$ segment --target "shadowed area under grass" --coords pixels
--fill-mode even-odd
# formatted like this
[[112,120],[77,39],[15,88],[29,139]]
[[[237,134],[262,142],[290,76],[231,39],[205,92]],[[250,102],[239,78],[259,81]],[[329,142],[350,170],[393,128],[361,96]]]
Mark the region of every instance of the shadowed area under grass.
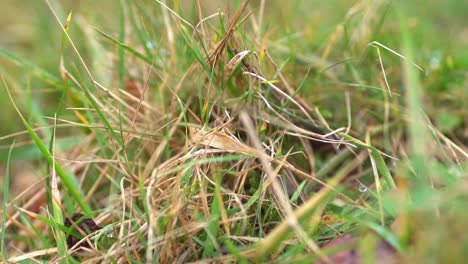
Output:
[[293,1],[287,4],[283,1],[121,1],[37,1],[23,6],[12,1],[2,3],[0,26],[1,121],[0,136],[0,181],[2,209],[0,260],[13,262],[108,263],[364,263],[452,263],[464,260],[468,247],[466,235],[468,184],[465,172],[468,168],[466,90],[468,29],[463,18],[468,5],[459,1],[414,1],[408,4],[392,1]]

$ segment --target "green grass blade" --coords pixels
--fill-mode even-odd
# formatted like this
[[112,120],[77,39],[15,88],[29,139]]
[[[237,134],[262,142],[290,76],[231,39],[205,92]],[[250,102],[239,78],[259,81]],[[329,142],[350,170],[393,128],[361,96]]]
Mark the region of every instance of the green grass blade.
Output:
[[91,210],[84,200],[83,195],[80,193],[79,188],[65,172],[62,168],[53,158],[47,147],[29,124],[23,116],[20,111],[17,107],[11,95],[5,80],[3,78],[4,85],[11,102],[18,114],[23,124],[28,131],[30,136],[36,144],[39,149],[48,162],[50,166],[55,166],[56,173],[58,174],[63,184],[85,213],[90,214]]
[[[57,180],[55,166],[58,164],[54,162],[52,165],[51,190],[52,201],[53,213],[53,219],[55,223],[54,226],[54,231],[58,253],[59,258],[61,258],[58,263],[68,263],[67,248],[66,240],[64,232],[59,228],[55,228],[59,225],[56,224],[62,225],[64,222],[62,209],[61,202],[61,195],[59,190],[58,185],[59,184]],[[52,139],[51,143],[52,155],[55,156],[55,148],[54,146],[55,140],[56,123],[57,117],[55,114],[54,121],[54,126]]]
[[98,33],[104,37],[130,53],[136,57],[136,58],[140,59],[150,65],[157,66],[155,67],[162,68],[157,63],[153,63],[153,58],[145,56],[145,55],[137,51],[131,47],[123,43],[107,34],[100,30],[94,27],[92,28],[98,32]]
[[10,148],[8,153],[8,157],[6,165],[5,182],[3,189],[4,195],[2,209],[2,226],[1,230],[2,230],[0,239],[1,243],[0,248],[1,254],[0,254],[4,261],[8,258],[5,246],[5,236],[6,232],[5,229],[6,225],[7,207],[8,202],[9,198],[9,192],[10,170],[10,164],[12,151],[14,147],[15,143],[15,139],[13,141]]
[[61,84],[61,79],[31,62],[27,61],[27,60],[8,51],[0,47],[0,55],[26,68],[27,69],[31,70],[34,75],[48,83],[58,88],[64,88]]
[[186,27],[182,26],[181,27],[181,28],[185,38],[185,40],[190,50],[202,67],[208,76],[212,76],[212,72],[203,55],[201,51],[198,47],[196,43],[193,39],[191,35],[188,31]]
[[[118,65],[119,81],[119,85],[120,89],[124,89],[124,85],[126,73],[125,64],[125,50],[123,46],[119,44],[118,57]],[[119,25],[119,42],[122,43],[125,39],[125,9],[123,1],[120,1],[121,11],[120,10]]]
[[406,111],[408,116],[407,120],[408,126],[407,130],[410,140],[410,157],[415,173],[416,178],[413,180],[420,181],[422,185],[424,181],[429,178],[429,174],[431,174],[431,170],[428,170],[429,152],[427,148],[428,144],[428,132],[425,125],[425,119],[422,112],[424,112],[422,99],[423,93],[419,80],[418,73],[412,62],[414,57],[414,48],[410,33],[407,27],[407,18],[402,14],[400,14],[400,21],[402,33],[402,39],[403,51],[407,59],[408,60],[402,60],[402,65],[404,76],[404,80],[406,103]]
[[87,88],[84,88],[83,90],[87,98],[91,104],[92,106],[96,111],[100,118],[104,123],[111,135],[117,142],[120,146],[123,146],[124,142],[123,142],[122,138],[117,135],[110,123],[101,109],[100,109],[98,104],[93,97],[90,92]]
[[343,133],[339,133],[339,136],[343,137],[343,138],[351,141],[355,144],[362,148],[369,149],[371,152],[372,157],[375,159],[378,170],[381,172],[385,181],[386,185],[384,186],[386,190],[396,188],[395,182],[394,181],[391,175],[390,171],[384,161],[381,154],[378,149],[355,138],[349,135]]
[[374,148],[374,149],[371,150],[371,154],[372,156],[376,162],[377,168],[380,172],[382,174],[383,178],[385,181],[386,185],[384,185],[384,190],[392,189],[396,189],[396,185],[391,174],[389,169],[378,150]]
[[152,56],[151,55],[150,45],[148,44],[153,44],[149,38],[148,38],[145,30],[144,29],[144,24],[142,27],[135,17],[133,3],[129,1],[121,1],[127,4],[127,8],[130,22],[132,23],[132,29],[135,30],[135,31],[140,42],[140,44],[144,49],[148,57]]

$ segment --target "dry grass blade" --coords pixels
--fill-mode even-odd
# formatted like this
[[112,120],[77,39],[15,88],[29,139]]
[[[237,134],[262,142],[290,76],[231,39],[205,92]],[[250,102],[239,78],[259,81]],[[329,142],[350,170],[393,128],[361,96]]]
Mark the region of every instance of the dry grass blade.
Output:
[[[268,160],[263,157],[268,156],[266,154],[259,157],[262,164],[264,170],[269,178],[269,182],[272,186],[272,190],[277,201],[279,206],[283,212],[285,219],[282,223],[287,223],[295,232],[302,241],[305,241],[309,248],[319,255],[319,256],[325,259],[327,258],[320,250],[316,244],[310,239],[309,239],[307,234],[299,224],[299,219],[293,213],[290,206],[288,198],[283,189],[277,180],[276,176],[284,163],[288,155],[285,155],[283,160],[280,164],[275,171],[272,170],[271,165]],[[247,112],[241,112],[240,117],[242,122],[246,128],[250,138],[252,141],[255,148],[258,152],[263,153],[263,148],[255,132],[252,122],[248,116]],[[262,258],[263,254],[259,254],[258,258]],[[269,247],[266,247],[267,252]]]
[[246,154],[254,156],[257,156],[258,152],[254,149],[231,137],[224,133],[217,131],[207,133],[203,131],[199,130],[195,130],[190,134],[192,134],[191,139],[193,143],[208,146],[229,152],[233,152]]
[[9,263],[16,263],[21,262],[26,260],[30,260],[31,261],[35,259],[36,258],[54,254],[58,253],[58,252],[57,248],[46,248],[48,249],[43,249],[30,252],[24,254],[19,256],[13,257],[9,259],[8,260]]
[[378,49],[379,47],[383,48],[388,51],[404,60],[409,62],[410,63],[415,67],[422,72],[425,72],[424,69],[415,63],[411,61],[408,61],[407,57],[406,57],[386,46],[376,41],[373,41],[366,46],[368,47],[374,46]]
[[285,97],[300,109],[304,114],[313,124],[315,123],[311,116],[309,114],[297,101],[292,98],[278,87],[270,82],[268,80],[261,76],[257,74],[250,72],[244,72],[244,74],[249,75],[256,78],[260,81],[264,83],[280,94]]
[[[327,195],[332,191],[334,187],[338,185],[341,180],[348,175],[349,171],[350,171],[358,165],[355,163],[349,163],[338,172],[335,177],[330,180],[327,186],[331,186],[328,188],[323,188],[302,205],[298,209],[294,211],[294,218],[300,222],[307,218]],[[279,245],[289,234],[289,223],[285,220],[278,225],[266,238],[259,242],[256,246],[257,254],[254,258],[258,261],[263,259],[266,255],[270,254],[276,250]],[[361,154],[359,159],[363,158],[363,155]]]
[[[283,162],[273,158],[262,152],[243,143],[238,141],[223,133],[215,131],[208,133],[201,131],[195,131],[191,136],[193,143],[200,144],[222,150],[222,151],[226,152],[230,152],[246,154],[255,157],[257,157],[276,164],[279,164]],[[353,200],[337,191],[334,187],[311,175],[298,169],[286,161],[282,166],[298,176],[299,177],[305,180],[310,180],[315,182],[338,193],[341,197],[350,203],[355,204]],[[179,158],[179,162],[188,158],[189,157],[185,157],[180,159]],[[164,164],[163,168],[169,164]]]
[[[0,28],[0,35],[9,36],[4,47],[0,48],[1,72],[11,104],[3,108],[0,151],[0,171],[7,169],[6,186],[0,172],[0,191],[4,191],[0,261],[68,263],[335,263],[338,259],[377,262],[387,260],[379,255],[381,245],[400,262],[456,263],[464,259],[464,235],[468,189],[466,178],[467,159],[464,108],[464,56],[459,56],[460,34],[450,35],[450,45],[442,41],[451,31],[463,32],[453,18],[462,19],[455,4],[420,5],[408,2],[371,1],[359,0],[355,3],[295,1],[290,5],[278,0],[206,1],[100,1],[76,4],[46,1],[2,5],[5,15],[25,11],[26,16],[14,16],[13,24],[22,26],[17,35]],[[15,110],[27,130],[14,133]],[[403,44],[401,54],[380,43]],[[433,18],[450,27],[452,31],[440,30]],[[34,19],[35,27],[28,27],[22,19]],[[428,64],[426,72],[412,60]],[[50,41],[61,40],[59,49]],[[432,12],[435,6],[447,12]],[[18,56],[7,49],[18,50]],[[58,69],[57,74],[45,69]]]
[[245,50],[237,53],[224,67],[225,81],[229,78],[238,65],[241,64],[245,56],[247,56],[250,52],[250,50]]

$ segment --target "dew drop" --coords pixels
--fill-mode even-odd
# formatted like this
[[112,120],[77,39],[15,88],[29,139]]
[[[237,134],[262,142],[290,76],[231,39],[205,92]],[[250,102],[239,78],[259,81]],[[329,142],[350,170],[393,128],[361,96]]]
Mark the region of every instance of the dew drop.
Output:
[[432,70],[438,70],[440,67],[440,59],[436,57],[432,57],[430,60],[429,65]]
[[148,41],[146,41],[146,47],[150,49],[154,49],[154,46],[152,42]]
[[441,51],[437,50],[433,51],[429,60],[429,68],[434,71],[440,69],[441,65],[441,63],[443,60],[443,55]]
[[368,187],[365,185],[361,183],[359,183],[359,191],[363,193],[367,192],[368,191]]

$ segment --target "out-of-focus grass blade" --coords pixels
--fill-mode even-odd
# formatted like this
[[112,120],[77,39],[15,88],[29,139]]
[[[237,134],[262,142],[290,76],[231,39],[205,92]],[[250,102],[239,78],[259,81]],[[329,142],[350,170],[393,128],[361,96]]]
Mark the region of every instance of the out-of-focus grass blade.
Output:
[[129,52],[136,57],[142,60],[148,64],[151,65],[161,68],[157,63],[155,65],[153,62],[153,58],[145,56],[146,55],[142,54],[131,47],[123,43],[98,29],[94,27],[92,28],[95,30],[104,37],[116,44],[120,47]]
[[315,176],[315,177],[319,179],[323,179],[324,177],[338,166],[342,164],[345,160],[347,158],[351,155],[351,151],[347,149],[346,149],[333,157],[323,165],[321,167],[317,172]]
[[[62,210],[61,199],[61,195],[58,186],[58,181],[56,176],[56,172],[55,168],[58,164],[54,162],[52,165],[52,169],[51,184],[51,190],[53,213],[53,219],[55,223],[54,226],[54,232],[56,240],[56,243],[58,251],[58,255],[61,259],[58,263],[68,263],[67,250],[65,235],[63,231],[56,226],[62,225],[64,222]],[[54,144],[55,140],[52,140],[51,144],[52,154],[52,160],[56,161],[55,160],[55,151]],[[55,138],[56,124],[57,117],[55,114],[54,122],[53,139]]]
[[392,177],[389,169],[378,150],[374,148],[373,150],[372,148],[371,154],[375,161],[378,169],[382,175],[384,179],[388,190],[388,188],[392,189],[396,188],[396,185]]
[[[55,145],[56,140],[55,136],[56,122],[57,118],[60,116],[64,102],[69,86],[67,85],[63,92],[56,110],[55,112],[54,127],[54,133],[50,136],[49,147],[49,153],[53,153],[53,148]],[[48,203],[49,208],[54,208],[53,200],[51,191],[50,166],[47,169],[46,192],[46,199]],[[66,39],[66,35],[62,33],[62,38],[60,48],[60,67],[61,71],[64,68],[63,63],[63,47]],[[70,12],[67,17],[65,26],[64,27],[67,33],[69,29],[72,16],[72,12]],[[37,120],[42,120],[38,115]],[[65,75],[61,77],[65,80]]]
[[206,257],[211,257],[214,255],[215,249],[214,243],[215,243],[214,239],[217,237],[218,229],[218,221],[220,217],[220,206],[218,200],[219,199],[213,199],[213,202],[211,206],[211,215],[208,221],[210,222],[205,230],[206,234],[206,238],[204,242],[205,247],[203,252],[203,256]]
[[140,41],[140,44],[144,49],[148,57],[151,53],[149,46],[153,44],[149,38],[148,38],[146,33],[145,35],[144,27],[139,24],[135,16],[133,7],[134,3],[132,3],[129,1],[120,1],[127,4],[127,8],[130,22],[132,23],[132,29],[135,30],[136,34]]
[[401,253],[404,251],[404,247],[402,245],[399,240],[392,231],[387,228],[380,225],[374,222],[363,220],[363,218],[359,218],[353,217],[349,215],[343,215],[342,217],[350,221],[358,223],[363,225],[366,226],[374,231],[378,234],[386,241],[394,247],[397,251]]
[[1,254],[0,255],[3,260],[1,261],[5,261],[8,257],[6,254],[5,241],[5,233],[7,209],[7,207],[9,196],[9,186],[10,172],[10,168],[11,154],[15,144],[15,140],[14,140],[9,150],[8,155],[6,166],[5,181],[3,189],[4,195],[2,209],[2,218],[1,237],[0,242],[1,240],[0,250]]
[[23,58],[16,55],[0,47],[0,55],[26,68],[26,69],[30,69],[33,74],[42,80],[58,88],[64,88],[61,84],[61,79],[57,76],[56,76]]
[[299,197],[302,191],[305,186],[305,185],[307,182],[308,181],[303,181],[298,187],[297,189],[292,196],[290,200],[290,202],[295,203]]
[[36,144],[41,152],[48,162],[50,166],[55,166],[55,169],[65,187],[76,201],[80,207],[85,213],[90,214],[91,210],[85,202],[82,195],[79,190],[79,187],[75,185],[71,178],[68,176],[62,168],[53,158],[47,147],[29,124],[23,116],[20,111],[17,107],[11,95],[5,80],[3,78],[3,82],[10,100],[18,114],[25,127],[28,131],[30,136]]
[[428,132],[425,123],[424,111],[422,99],[423,93],[419,79],[418,73],[413,65],[415,65],[420,69],[413,61],[414,55],[414,46],[412,41],[410,32],[407,26],[407,19],[404,14],[400,14],[400,21],[402,36],[402,48],[406,58],[406,60],[402,60],[402,67],[404,75],[405,97],[406,101],[407,125],[407,132],[409,136],[410,144],[410,151],[409,156],[416,176],[415,180],[421,181],[421,184],[425,184],[424,181],[429,178],[432,171],[427,169],[429,160],[431,159],[427,153],[430,153],[427,148],[429,140],[428,139]]
[[189,48],[192,52],[207,74],[207,75],[211,77],[212,76],[212,72],[200,50],[193,39],[191,35],[188,31],[187,28],[182,25],[181,24],[181,28],[185,38],[186,43],[187,43]]
[[235,256],[236,256],[238,263],[243,263],[241,264],[249,263],[245,257],[243,257],[240,251],[230,240],[226,239],[223,242],[223,243],[230,252]]
[[[82,86],[78,83],[74,83],[81,88],[84,93],[86,97],[92,105],[95,110],[108,129],[112,137],[118,142],[120,146],[123,146],[123,140],[119,137],[118,137],[101,109],[100,109],[98,104],[86,86]],[[83,68],[88,76],[94,87],[96,87],[95,81],[84,61],[77,49],[71,38],[68,34],[67,29],[61,24],[60,20],[52,7],[51,7],[49,2],[47,2],[51,11],[59,23],[63,33],[67,38],[69,42],[80,61]],[[71,12],[67,18],[67,23],[65,26],[69,25],[69,21],[71,18]],[[62,63],[61,70],[65,73],[69,73],[64,67]]]
[[351,141],[355,144],[359,146],[370,150],[371,156],[375,159],[378,170],[382,173],[384,179],[386,184],[384,186],[383,184],[384,190],[386,190],[396,188],[396,185],[391,175],[390,171],[384,161],[381,154],[378,150],[378,149],[359,140],[349,135],[343,133],[339,133],[339,136]]
[[[27,217],[25,213],[20,210],[17,206],[13,205],[18,212],[20,213],[22,221],[25,222],[28,227],[32,229],[32,230],[36,236],[37,237],[31,238],[35,240],[35,241],[40,240],[44,248],[50,248],[54,246],[50,241],[50,237],[48,237],[48,235],[42,233],[42,231],[41,226],[34,222],[35,218]],[[61,224],[60,228],[62,228],[63,227]]]
[[221,13],[222,12],[218,12],[218,16],[219,24],[221,31],[221,36],[225,35],[226,34],[226,30],[223,17]]
[[[120,89],[124,89],[124,84],[126,72],[125,65],[125,50],[123,46],[119,44],[118,57],[118,65],[119,81],[119,85]],[[125,39],[125,14],[124,16],[125,10],[124,1],[120,1],[120,7],[121,9],[119,19],[119,42],[122,43]],[[146,53],[149,54],[151,53]]]

